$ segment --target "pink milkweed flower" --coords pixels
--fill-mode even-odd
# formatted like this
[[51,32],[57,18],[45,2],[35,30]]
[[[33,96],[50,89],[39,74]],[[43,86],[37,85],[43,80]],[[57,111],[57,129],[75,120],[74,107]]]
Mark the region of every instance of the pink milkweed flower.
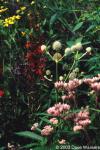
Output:
[[62,139],[57,141],[59,142],[57,143],[62,144],[66,144],[66,140],[64,139]]
[[80,125],[77,125],[73,127],[73,130],[74,132],[82,130],[84,128]]
[[33,131],[38,127],[38,123],[34,123],[31,128],[32,132]]
[[47,111],[47,113],[52,115],[55,116],[59,116],[64,112],[68,111],[70,109],[70,105],[66,104],[56,103],[58,104],[56,104],[52,107],[50,107]]
[[74,121],[76,125],[75,125],[73,129],[74,131],[78,131],[82,129],[85,129],[91,122],[89,115],[89,112],[87,106],[86,108],[81,110],[80,112],[75,115]]
[[58,124],[58,120],[55,118],[51,118],[49,121],[53,124]]
[[50,135],[53,131],[54,130],[52,126],[50,125],[48,125],[44,127],[42,131],[41,129],[41,135],[47,136]]

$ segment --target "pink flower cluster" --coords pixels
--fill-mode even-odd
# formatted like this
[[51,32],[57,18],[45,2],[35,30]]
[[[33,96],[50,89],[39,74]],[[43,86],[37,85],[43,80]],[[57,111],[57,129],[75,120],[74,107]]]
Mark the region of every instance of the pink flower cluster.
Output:
[[59,104],[55,104],[52,108],[51,106],[47,111],[47,113],[52,115],[55,116],[61,116],[62,113],[68,111],[70,109],[70,105],[66,104],[57,103]]
[[64,95],[61,97],[63,101],[66,100],[70,100],[75,98],[75,92],[73,91],[71,91],[66,94],[68,95]]
[[41,129],[41,135],[47,136],[50,135],[53,131],[54,130],[52,126],[50,125],[48,125],[44,127],[42,131]]
[[71,80],[67,83],[62,81],[57,81],[55,84],[55,88],[59,89],[57,90],[61,89],[69,91],[72,91],[80,85],[82,84],[82,80],[74,79],[75,80]]
[[93,83],[94,83],[100,80],[100,74],[97,75],[99,76],[91,78],[83,79],[83,82],[90,85]]
[[89,117],[89,112],[87,108],[83,110],[82,110],[78,113],[76,115],[74,120],[75,124],[75,125],[73,129],[74,132],[84,129],[83,130],[91,123],[91,121]]
[[58,124],[58,120],[55,118],[51,118],[49,121],[53,124]]
[[99,92],[100,90],[100,83],[96,82],[94,83],[93,84],[92,82],[91,87],[94,91]]

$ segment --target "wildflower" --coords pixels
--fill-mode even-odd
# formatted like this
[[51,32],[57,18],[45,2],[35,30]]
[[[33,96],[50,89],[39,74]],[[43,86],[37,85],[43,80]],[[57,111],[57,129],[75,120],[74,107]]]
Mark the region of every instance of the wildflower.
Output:
[[25,32],[21,32],[22,36],[25,36],[27,34]]
[[91,47],[87,47],[86,50],[86,52],[90,53],[92,49]]
[[0,98],[4,96],[4,91],[2,90],[0,90]]
[[41,135],[47,136],[51,134],[53,131],[54,130],[52,126],[50,125],[46,125],[48,126],[45,126],[41,132]]
[[46,45],[42,45],[41,48],[41,49],[43,52],[46,51],[46,47],[47,49]]
[[38,127],[38,123],[34,123],[31,128],[32,132],[33,131]]
[[16,12],[17,14],[21,12],[22,11],[18,9],[17,11],[16,9]]
[[80,50],[82,49],[82,44],[80,42],[76,44],[71,47],[71,51]]
[[88,107],[84,108],[86,109],[82,109],[79,113],[77,113],[74,119],[75,124],[76,124],[73,129],[74,131],[74,132],[79,130],[84,129],[91,123],[91,121],[89,117],[89,114]]
[[72,46],[71,47],[71,51],[75,51],[76,50],[76,46],[74,45]]
[[66,140],[64,139],[62,139],[57,141],[59,142],[57,143],[62,144],[66,144]]
[[20,15],[16,15],[15,18],[19,20],[21,17]]
[[66,48],[64,52],[66,53],[64,55],[66,56],[72,53],[71,48]]
[[60,61],[62,57],[63,56],[59,53],[55,53],[53,57],[53,59],[56,63]]
[[61,42],[59,41],[55,41],[52,46],[53,50],[56,50],[57,51],[61,49],[62,47]]
[[71,73],[70,72],[69,79],[71,80],[75,79],[77,75],[74,71]]
[[50,75],[51,73],[51,71],[50,70],[46,70],[46,75]]
[[75,98],[75,92],[73,90],[72,92],[68,92],[67,95],[64,95],[61,97],[63,101],[66,100],[70,100]]
[[73,71],[77,73],[79,72],[79,68],[75,68]]
[[53,124],[58,124],[58,120],[55,118],[51,118],[49,121]]
[[32,5],[36,2],[34,1],[32,1],[31,4]]
[[13,24],[22,17],[18,15],[15,16],[14,14],[14,16],[6,18],[3,23],[4,27],[8,27],[8,26]]
[[99,92],[100,90],[100,83],[96,82],[94,83],[93,84],[92,82],[91,87],[94,91]]
[[76,44],[75,45],[75,46],[77,50],[81,50],[82,48],[82,43],[80,42]]
[[61,81],[63,81],[64,77],[62,76],[60,76],[59,79]]
[[8,8],[2,8],[1,6],[0,11],[0,13],[2,13],[8,10]]
[[82,130],[84,128],[80,125],[77,125],[73,127],[73,130],[74,132]]
[[56,104],[52,107],[50,107],[47,111],[47,113],[52,115],[55,116],[59,116],[63,113],[61,112],[65,112],[69,110],[70,109],[70,105],[66,104],[56,103],[58,104]]
[[20,10],[23,11],[27,8],[23,6],[24,7],[20,7]]

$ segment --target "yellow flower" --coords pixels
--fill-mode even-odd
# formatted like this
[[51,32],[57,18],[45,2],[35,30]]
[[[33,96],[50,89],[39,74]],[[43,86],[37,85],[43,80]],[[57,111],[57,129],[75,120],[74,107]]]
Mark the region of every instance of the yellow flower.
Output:
[[8,27],[10,25],[6,23],[5,22],[4,27]]
[[31,4],[32,5],[36,2],[34,1],[32,1]]
[[14,21],[9,20],[9,24],[14,24]]
[[19,8],[16,12],[17,14],[21,12],[20,11]]
[[9,9],[7,8],[1,8],[0,11],[0,13],[4,12]]
[[24,7],[20,7],[20,10],[23,11],[27,8],[23,6]]
[[22,36],[25,36],[27,34],[25,32],[21,32]]
[[16,19],[20,19],[21,17],[22,16],[18,15],[17,14]]

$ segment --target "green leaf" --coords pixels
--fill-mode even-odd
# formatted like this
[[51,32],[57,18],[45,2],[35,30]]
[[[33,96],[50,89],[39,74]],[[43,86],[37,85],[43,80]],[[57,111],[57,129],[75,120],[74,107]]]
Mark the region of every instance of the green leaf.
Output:
[[73,30],[73,32],[77,31],[78,30],[82,27],[83,23],[84,22],[81,22],[77,24],[76,25]]
[[37,145],[37,143],[30,143],[32,144],[28,144],[26,145],[21,147],[20,149],[23,149],[32,148],[32,147]]
[[35,133],[33,133],[29,131],[21,131],[23,132],[19,132],[15,133],[16,135],[25,137],[26,138],[34,139],[39,141],[43,142],[44,138],[41,136]]
[[92,110],[100,113],[100,110],[99,109],[89,108]]
[[89,26],[89,28],[85,31],[88,32],[93,29],[94,29],[94,27],[96,26],[93,25]]
[[50,29],[56,20],[58,15],[57,14],[56,12],[52,17],[51,15],[50,24]]

